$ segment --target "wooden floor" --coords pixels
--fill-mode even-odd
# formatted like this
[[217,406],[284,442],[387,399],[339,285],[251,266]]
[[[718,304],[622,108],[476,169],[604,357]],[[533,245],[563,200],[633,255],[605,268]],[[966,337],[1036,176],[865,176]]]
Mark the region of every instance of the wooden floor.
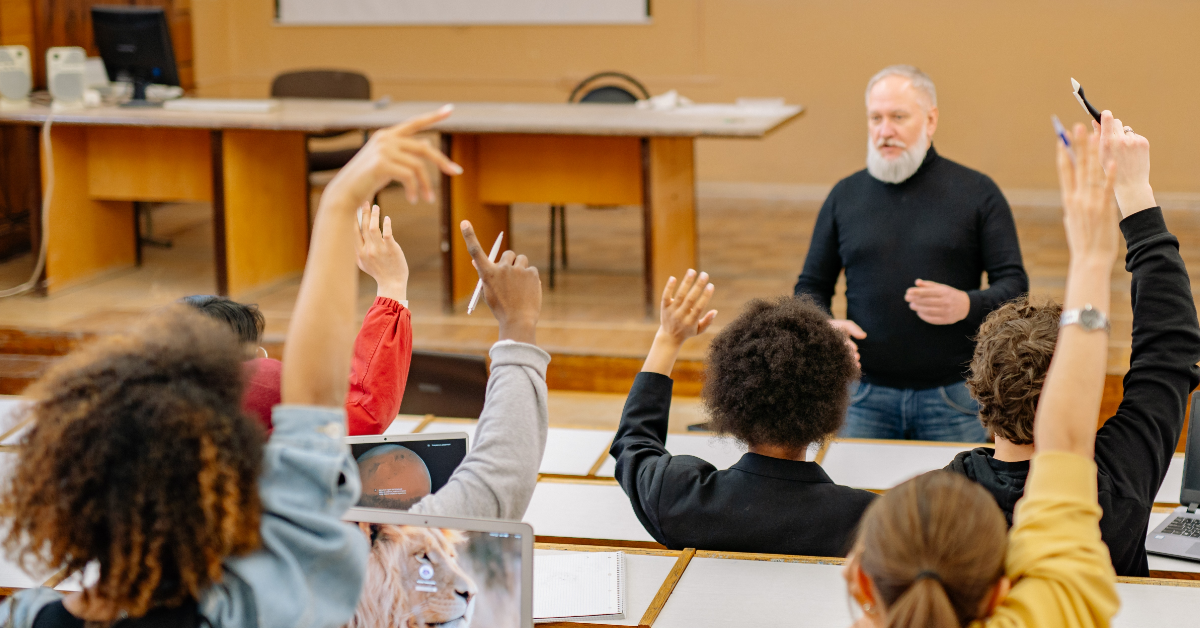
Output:
[[[538,342],[553,353],[638,358],[649,348],[657,323],[644,317],[641,302],[642,269],[641,210],[636,207],[598,209],[568,207],[569,269],[560,273],[556,291],[545,290]],[[173,239],[172,249],[146,248],[143,266],[110,274],[46,297],[24,296],[0,300],[0,326],[100,332],[125,328],[143,313],[185,295],[213,292],[211,209],[205,204],[162,205],[154,214],[155,236]],[[789,294],[804,259],[818,203],[701,199],[699,208],[700,260],[718,288],[713,303],[721,313],[717,324],[731,320],[749,299]],[[409,206],[395,189],[382,194],[382,209],[393,218],[394,229],[412,268],[409,294],[414,323],[414,343],[418,348],[483,352],[496,338],[496,325],[484,306],[473,315],[443,315],[440,304],[440,257],[436,208],[432,205]],[[1039,207],[1015,207],[1015,215],[1033,293],[1062,299],[1067,254],[1059,209]],[[513,210],[512,245],[541,269],[544,286],[548,275],[548,207],[541,205],[517,205]],[[1129,278],[1121,260],[1112,272],[1115,293],[1109,371],[1115,374],[1127,369],[1130,337]],[[296,277],[253,293],[234,296],[260,305],[266,315],[268,340],[283,341],[299,283]],[[1200,268],[1200,214],[1181,210],[1167,212],[1168,224],[1180,238],[1184,256],[1193,272]],[[33,262],[28,255],[0,264],[0,285],[12,285],[24,280]],[[362,274],[360,282],[359,313],[364,314],[374,294],[373,280]],[[710,335],[692,340],[685,348],[684,358],[701,360]],[[844,300],[835,299],[835,313],[844,313]]]

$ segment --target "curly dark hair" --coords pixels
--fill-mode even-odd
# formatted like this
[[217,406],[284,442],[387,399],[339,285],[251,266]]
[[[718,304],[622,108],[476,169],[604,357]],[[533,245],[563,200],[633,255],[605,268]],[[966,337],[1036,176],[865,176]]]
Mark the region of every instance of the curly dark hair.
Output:
[[1015,444],[1024,445],[1033,443],[1033,430],[1036,408],[1056,344],[1062,307],[1053,301],[1032,299],[1026,295],[1008,302],[990,314],[981,325],[967,383],[968,389],[979,404],[981,422],[997,436]]
[[261,507],[257,490],[264,440],[263,428],[242,413],[242,347],[229,329],[179,305],[154,314],[130,334],[103,338],[63,359],[30,389],[34,421],[20,448],[18,464],[0,493],[0,505],[12,519],[3,542],[5,550],[24,565],[77,570],[93,559],[101,565],[97,595],[136,618],[156,606],[172,606],[200,596],[202,590],[221,579],[223,559],[258,548]]
[[848,403],[848,385],[858,373],[842,333],[830,325],[828,315],[809,298],[782,297],[772,301],[755,299],[746,306],[741,315],[718,334],[710,346],[702,399],[716,431],[733,437],[750,446],[770,445],[799,449],[828,438],[841,428]]

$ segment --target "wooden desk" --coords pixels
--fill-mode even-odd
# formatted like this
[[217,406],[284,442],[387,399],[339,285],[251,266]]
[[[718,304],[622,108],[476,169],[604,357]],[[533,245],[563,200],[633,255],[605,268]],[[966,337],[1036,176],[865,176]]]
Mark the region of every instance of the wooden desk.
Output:
[[648,547],[660,547],[638,521],[627,496],[615,482],[599,480],[560,480],[542,479],[537,485],[523,521],[532,525],[539,540],[552,540],[556,542],[570,542],[566,539],[583,539],[587,542],[610,541],[617,545]]
[[[105,271],[137,264],[136,229],[132,201],[212,201],[217,292],[237,294],[293,276],[303,270],[307,246],[307,195],[306,134],[384,127],[437,107],[442,103],[396,103],[381,109],[363,101],[283,100],[278,111],[263,114],[188,112],[106,107],[55,114],[52,132],[55,187],[50,208],[50,246],[45,274],[50,292]],[[675,111],[650,111],[624,105],[600,105],[459,103],[453,117],[434,128],[442,134],[443,149],[467,170],[463,176],[442,179],[442,240],[445,308],[449,311],[473,290],[477,277],[458,231],[459,220],[470,219],[484,243],[508,228],[510,203],[529,202],[643,205],[645,218],[645,302],[649,313],[667,277],[696,266],[694,139],[698,137],[761,137],[802,112],[796,105],[768,110],[706,105]],[[0,124],[41,124],[50,113],[45,106],[0,114]]]

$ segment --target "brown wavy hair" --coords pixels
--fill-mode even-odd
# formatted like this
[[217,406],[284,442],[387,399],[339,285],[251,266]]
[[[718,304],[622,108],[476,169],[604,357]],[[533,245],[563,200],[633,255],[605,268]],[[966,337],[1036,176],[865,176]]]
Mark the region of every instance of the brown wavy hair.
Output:
[[858,373],[842,333],[830,325],[828,315],[807,297],[796,298],[788,296],[771,301],[756,299],[747,304],[741,314],[715,337],[710,347],[702,398],[715,430],[752,446],[766,444],[798,449],[827,438],[841,429],[849,399],[848,385]]
[[102,339],[63,359],[29,390],[35,401],[29,411],[35,419],[20,448],[19,461],[0,498],[12,522],[3,541],[5,550],[24,565],[77,570],[94,559],[101,567],[95,593],[135,618],[158,606],[172,606],[200,596],[202,590],[221,579],[223,559],[259,547],[260,504],[257,489],[264,435],[257,423],[242,414],[242,346],[230,330],[181,305],[153,314],[134,332]]
[[870,577],[881,598],[888,628],[960,628],[979,618],[986,612],[985,602],[1003,575],[1008,531],[1006,521],[993,497],[982,487],[960,475],[943,471],[935,471],[921,475],[890,490],[870,505],[863,517],[856,546],[857,559],[863,572]]
[[1037,405],[1056,344],[1062,307],[1051,300],[1030,298],[1026,295],[1010,301],[991,313],[980,327],[967,385],[972,395],[980,405],[980,421],[997,436],[1019,445],[1032,444],[1034,419]]

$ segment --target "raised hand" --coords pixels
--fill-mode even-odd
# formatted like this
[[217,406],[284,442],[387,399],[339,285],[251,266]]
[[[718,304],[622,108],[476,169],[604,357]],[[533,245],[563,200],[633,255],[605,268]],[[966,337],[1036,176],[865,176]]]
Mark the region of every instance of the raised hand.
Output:
[[[1072,265],[1085,261],[1095,261],[1111,265],[1118,249],[1117,213],[1112,206],[1115,182],[1119,176],[1120,167],[1114,159],[1102,162],[1105,128],[1098,134],[1086,132],[1082,124],[1074,128],[1075,158],[1073,162],[1065,148],[1059,145],[1057,159],[1067,241]],[[1113,157],[1120,154],[1136,162],[1136,149],[1125,150],[1124,146],[1110,140],[1109,145]],[[1148,142],[1146,152],[1148,160]]]
[[696,271],[689,269],[681,282],[674,277],[670,277],[664,290],[661,301],[659,334],[664,334],[674,342],[681,344],[686,340],[703,332],[711,325],[717,314],[716,310],[704,311],[716,288],[708,281],[709,277],[707,273],[702,272],[697,276]]
[[347,197],[357,207],[369,202],[377,192],[394,180],[403,184],[409,203],[415,203],[421,198],[431,202],[436,198],[426,163],[432,163],[448,176],[462,174],[462,168],[444,155],[426,139],[411,137],[446,118],[454,111],[452,105],[446,105],[437,111],[417,116],[402,123],[375,132],[349,163],[343,167],[326,188],[327,196],[331,192]]
[[968,316],[970,308],[970,299],[966,292],[947,285],[921,279],[917,279],[914,286],[906,290],[905,299],[922,320],[934,325],[947,325],[959,322]]
[[463,220],[460,226],[468,251],[484,285],[483,298],[499,323],[499,338],[534,344],[536,324],[540,315],[541,301],[541,285],[537,269],[529,264],[526,255],[517,255],[511,250],[505,251],[495,263],[489,261],[487,254],[479,242],[469,221]]
[[385,297],[400,301],[407,300],[407,285],[410,273],[404,253],[393,237],[390,217],[384,217],[380,229],[380,210],[378,204],[368,208],[363,206],[359,219],[359,238],[355,241],[358,267],[377,281],[377,296]]
[[1094,129],[1100,136],[1100,161],[1102,165],[1112,163],[1117,167],[1112,187],[1122,216],[1127,217],[1142,210],[1157,206],[1149,180],[1150,168],[1149,141],[1144,137],[1133,133],[1132,129],[1128,130],[1119,119],[1115,119],[1110,111],[1106,110],[1101,115],[1101,124],[1092,123]]

